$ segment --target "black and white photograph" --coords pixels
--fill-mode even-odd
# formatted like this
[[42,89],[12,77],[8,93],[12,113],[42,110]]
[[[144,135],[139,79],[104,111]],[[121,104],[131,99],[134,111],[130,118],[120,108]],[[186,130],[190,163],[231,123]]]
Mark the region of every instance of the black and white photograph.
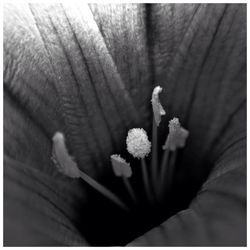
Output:
[[247,136],[247,3],[191,3],[83,2],[68,1],[50,2],[15,1],[2,3],[2,36],[3,114],[3,246],[28,247],[75,247],[238,247],[247,246]]

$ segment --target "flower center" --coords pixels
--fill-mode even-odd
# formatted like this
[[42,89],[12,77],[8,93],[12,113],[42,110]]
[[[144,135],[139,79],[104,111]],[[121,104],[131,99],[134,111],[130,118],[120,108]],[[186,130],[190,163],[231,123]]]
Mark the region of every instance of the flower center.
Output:
[[[189,133],[186,129],[182,128],[178,118],[174,118],[169,121],[169,131],[166,137],[165,144],[159,148],[160,152],[158,152],[158,127],[160,126],[161,116],[167,114],[160,103],[159,94],[162,90],[158,85],[153,91],[151,100],[153,112],[152,141],[152,145],[145,130],[141,128],[134,128],[128,131],[126,142],[127,144],[127,150],[135,159],[132,164],[128,162],[118,154],[111,155],[111,163],[114,173],[117,178],[117,185],[121,194],[117,196],[117,190],[112,190],[101,184],[79,169],[73,158],[68,154],[63,133],[57,132],[53,138],[53,146],[52,159],[59,172],[71,178],[80,178],[93,189],[103,196],[101,200],[100,197],[96,200],[90,199],[91,208],[90,214],[95,216],[92,202],[98,204],[102,199],[108,210],[109,206],[113,212],[109,222],[113,227],[117,229],[115,233],[124,231],[120,227],[130,228],[133,227],[132,234],[128,233],[121,238],[121,234],[116,235],[119,244],[123,244],[122,240],[127,241],[131,240],[135,237],[140,235],[167,218],[166,209],[171,211],[170,207],[172,196],[174,192],[174,180],[175,170],[178,148],[184,147]],[[98,217],[100,222],[105,221],[104,217]],[[157,155],[163,155],[160,162]],[[116,205],[118,209],[113,209],[112,204]],[[140,165],[140,170],[139,172],[136,165]],[[99,229],[95,228],[97,234]],[[151,162],[147,160],[151,157]],[[101,206],[97,205],[98,209]],[[152,147],[152,153],[150,154]]]

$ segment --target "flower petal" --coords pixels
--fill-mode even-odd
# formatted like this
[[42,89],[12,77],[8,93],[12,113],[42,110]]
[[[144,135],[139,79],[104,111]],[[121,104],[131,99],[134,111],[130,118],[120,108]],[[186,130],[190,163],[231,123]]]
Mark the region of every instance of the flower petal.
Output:
[[[58,130],[63,132],[69,142],[69,146],[80,166],[89,168],[84,170],[93,175],[101,175],[104,168],[100,165],[102,161],[109,162],[109,155],[115,150],[121,150],[120,140],[126,137],[127,130],[141,123],[141,114],[147,114],[138,109],[145,108],[141,103],[135,106],[134,101],[130,96],[129,89],[120,74],[111,54],[88,5],[69,5],[51,4],[45,5],[34,4],[13,6],[7,3],[5,10],[5,34],[4,38],[6,69],[5,86],[20,102],[24,104],[33,117],[40,123],[51,136]],[[24,39],[23,43],[19,43],[21,35]],[[36,64],[40,71],[36,72]],[[45,108],[47,103],[51,109]],[[34,97],[33,88],[36,92]],[[46,126],[47,122],[51,126]]]
[[[215,166],[215,170],[211,174],[207,181],[203,185],[197,196],[190,205],[188,209],[183,210],[147,233],[130,243],[129,246],[246,246],[246,150],[245,140],[232,147],[227,152],[219,161]],[[228,157],[232,158],[229,161]]]
[[[154,57],[156,68],[155,81],[161,83],[164,89],[168,94],[168,99],[161,98],[162,105],[168,110],[166,121],[174,116],[179,117],[184,127],[188,129],[191,135],[183,153],[183,166],[192,165],[192,174],[199,179],[205,172],[200,166],[204,160],[210,157],[217,140],[222,134],[234,113],[245,105],[246,95],[246,9],[244,4],[223,4],[215,5],[211,4],[191,5],[163,5],[151,5],[152,27],[154,31],[154,44],[155,52]],[[196,157],[192,157],[195,153]]]
[[8,157],[5,157],[4,180],[4,218],[5,224],[4,229],[4,246],[16,246],[67,245],[73,246],[89,245],[75,226],[76,214],[72,206],[72,196],[64,197],[67,193],[69,196],[69,186],[62,188],[57,181],[52,179],[35,169],[24,165]]
[[[141,98],[137,108],[130,96],[128,90],[136,92],[125,85],[107,46],[90,10],[88,5],[75,6],[24,4],[16,5],[6,4],[4,19],[4,66],[5,114],[4,129],[5,141],[4,154],[18,162],[18,166],[40,171],[53,183],[63,179],[60,185],[51,187],[53,192],[66,193],[61,187],[71,187],[69,212],[59,218],[63,222],[69,214],[76,217],[81,221],[74,221],[73,226],[77,225],[83,233],[88,227],[86,234],[90,235],[97,231],[98,237],[103,238],[101,242],[109,242],[105,239],[104,226],[107,222],[102,224],[106,217],[102,218],[99,214],[95,215],[94,223],[88,222],[89,214],[79,207],[83,206],[85,211],[90,208],[85,202],[92,204],[85,196],[88,189],[77,181],[74,185],[57,174],[51,159],[51,138],[56,131],[63,131],[69,144],[69,150],[75,158],[80,168],[84,170],[89,174],[98,177],[108,173],[110,168],[106,168],[102,165],[109,164],[109,156],[112,151],[122,149],[121,140],[126,138],[127,130],[141,123],[140,114],[147,115],[151,112],[143,112],[146,108],[142,105]],[[27,192],[20,189],[20,198],[24,200],[24,209],[20,210],[20,218],[26,206],[31,206],[30,210],[34,209],[33,220],[40,227],[50,227],[50,223],[46,219],[47,214],[38,215],[29,199],[32,189],[30,184]],[[11,239],[5,244],[19,244],[10,236],[13,229],[25,231],[26,224],[21,220],[17,220],[15,224],[8,220],[5,226],[14,225],[11,231],[6,231],[6,239]],[[57,230],[57,237],[54,241],[60,244],[78,244],[83,239],[79,239],[76,231],[76,240],[68,241],[66,237],[61,240],[64,230]],[[147,74],[142,73],[148,66],[146,59],[147,54],[142,58],[134,55],[134,59],[141,58],[142,66],[139,74],[135,72],[143,79],[147,79]],[[91,193],[90,200],[96,204],[99,199],[103,205],[104,201]],[[15,204],[11,214],[8,209],[4,217],[12,218],[13,213],[17,213]],[[45,198],[54,200],[51,194],[41,190]],[[36,243],[45,244],[46,237],[41,236]],[[137,42],[140,46],[145,43],[143,34]],[[24,180],[29,184],[33,183],[32,176]],[[47,210],[45,201],[40,210]],[[140,9],[135,6],[141,16],[143,15]],[[25,242],[28,244],[32,239],[27,238]],[[6,198],[10,189],[6,188]],[[37,204],[42,204],[42,200],[37,200]],[[57,205],[55,213],[60,213]],[[31,232],[29,224],[26,232]],[[119,230],[115,230],[114,235],[118,234]],[[92,207],[91,214],[96,210]],[[9,168],[6,162],[4,168]],[[73,195],[81,193],[80,197]],[[4,181],[9,182],[7,176]],[[15,203],[13,199],[9,204]],[[127,74],[123,70],[123,76]],[[78,206],[77,212],[74,206]],[[142,122],[143,126],[148,123]],[[147,82],[151,84],[148,77]],[[144,46],[142,51],[146,51]]]

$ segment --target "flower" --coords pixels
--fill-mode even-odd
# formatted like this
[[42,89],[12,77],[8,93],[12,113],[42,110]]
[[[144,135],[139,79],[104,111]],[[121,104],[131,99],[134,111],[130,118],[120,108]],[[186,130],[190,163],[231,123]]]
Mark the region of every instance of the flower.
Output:
[[128,131],[128,134],[126,139],[127,149],[128,152],[133,155],[133,157],[140,159],[145,157],[150,153],[151,149],[151,143],[148,139],[148,138],[147,134],[145,130],[141,128],[133,128]]
[[[4,165],[4,245],[11,246],[45,245],[56,246],[116,245],[163,246],[246,246],[246,9],[246,4],[150,4],[87,5],[33,4],[6,4],[4,15]],[[51,158],[52,137],[57,130],[67,132],[67,143],[80,168],[99,180],[108,184],[123,194],[110,172],[110,154],[115,151],[125,153],[123,141],[129,128],[141,127],[150,132],[152,115],[150,102],[152,86],[158,81],[169,95],[160,101],[167,111],[166,121],[176,114],[190,132],[188,144],[177,157],[176,189],[166,206],[137,223],[135,217],[126,216],[107,204],[99,195],[78,179],[72,180],[58,175]],[[165,140],[167,125],[164,118],[161,122],[159,138]],[[139,217],[145,218],[143,209]]]

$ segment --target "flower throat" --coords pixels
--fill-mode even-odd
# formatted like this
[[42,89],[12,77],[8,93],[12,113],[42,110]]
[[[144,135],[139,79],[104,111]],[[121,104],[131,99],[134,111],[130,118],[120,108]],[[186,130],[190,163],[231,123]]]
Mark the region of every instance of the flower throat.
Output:
[[[161,118],[166,112],[160,102],[159,94],[162,92],[162,88],[158,86],[153,89],[151,102],[153,114],[152,125],[152,136],[150,141],[146,132],[143,128],[134,128],[129,130],[127,135],[126,142],[128,153],[132,155],[139,164],[132,165],[117,152],[110,156],[112,170],[115,176],[120,179],[122,185],[130,200],[125,201],[114,192],[95,180],[84,172],[80,170],[73,158],[68,152],[64,135],[60,132],[56,132],[53,137],[52,158],[54,164],[60,173],[70,178],[80,178],[90,186],[127,214],[136,214],[142,207],[149,211],[156,211],[168,198],[172,193],[176,159],[179,148],[183,148],[190,133],[181,126],[179,119],[175,117],[169,121],[168,130],[164,145],[160,148],[157,147],[158,143],[158,129],[161,123]],[[132,181],[134,176],[133,171],[137,171],[138,165],[140,166],[140,176],[141,181]],[[163,156],[158,160],[158,155]],[[161,154],[157,153],[161,150]]]

